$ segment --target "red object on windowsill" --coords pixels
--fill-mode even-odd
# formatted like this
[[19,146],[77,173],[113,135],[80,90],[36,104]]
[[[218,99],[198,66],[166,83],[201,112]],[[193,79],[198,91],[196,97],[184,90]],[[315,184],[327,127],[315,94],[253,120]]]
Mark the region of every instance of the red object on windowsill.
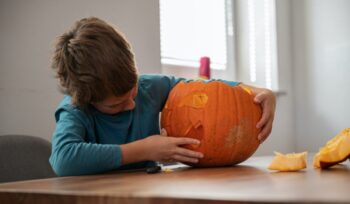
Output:
[[199,78],[207,80],[208,79],[210,79],[210,58],[208,57],[201,57],[200,60],[199,74]]

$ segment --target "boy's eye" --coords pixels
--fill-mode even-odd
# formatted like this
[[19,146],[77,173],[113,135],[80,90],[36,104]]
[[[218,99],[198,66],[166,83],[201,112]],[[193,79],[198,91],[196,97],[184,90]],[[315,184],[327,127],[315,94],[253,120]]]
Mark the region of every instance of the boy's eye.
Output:
[[108,106],[108,108],[115,108],[119,106],[119,104],[117,105]]
[[124,102],[116,104],[109,106],[107,107],[113,109],[124,106],[126,104],[127,104],[128,101],[124,101]]

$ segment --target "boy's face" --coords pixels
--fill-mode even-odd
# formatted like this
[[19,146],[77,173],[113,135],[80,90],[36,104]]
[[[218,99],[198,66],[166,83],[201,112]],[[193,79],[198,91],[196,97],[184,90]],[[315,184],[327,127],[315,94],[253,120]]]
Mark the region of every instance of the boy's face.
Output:
[[118,97],[114,96],[110,96],[105,99],[102,101],[91,104],[99,111],[106,114],[116,114],[120,112],[131,110],[135,108],[135,103],[134,98],[136,97],[137,93],[137,84],[133,89],[124,95]]

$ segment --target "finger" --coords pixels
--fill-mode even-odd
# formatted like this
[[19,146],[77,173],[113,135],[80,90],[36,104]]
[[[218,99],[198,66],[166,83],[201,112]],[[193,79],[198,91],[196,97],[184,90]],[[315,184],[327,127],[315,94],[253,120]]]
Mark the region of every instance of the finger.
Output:
[[265,96],[264,92],[257,94],[254,98],[254,102],[257,103],[261,103],[264,99],[266,95]]
[[176,150],[176,154],[188,157],[197,158],[203,158],[204,154],[203,156],[203,153],[190,150],[184,148],[178,147]]
[[170,158],[163,158],[158,161],[160,162],[169,163],[176,162],[173,158],[169,157]]
[[260,133],[259,132],[258,139],[260,142],[261,144],[264,140],[265,142],[265,140],[271,132],[272,127],[271,127],[268,125],[266,125],[266,127],[265,125]]
[[263,128],[259,134],[258,137],[258,139],[261,143],[268,137],[272,130],[272,120],[270,120]]
[[197,163],[198,163],[199,160],[195,158],[188,157],[180,155],[174,155],[173,158],[174,159],[177,161],[182,162]]
[[258,123],[257,122],[256,128],[260,128],[264,126],[265,126],[265,125],[268,121],[271,116],[271,114],[269,109],[268,107],[267,111],[265,107],[263,107],[263,111],[262,116]]
[[162,128],[160,134],[162,136],[167,136],[167,132],[166,129]]
[[200,144],[200,141],[196,139],[183,137],[178,137],[180,138],[174,138],[175,144],[178,145],[194,144]]

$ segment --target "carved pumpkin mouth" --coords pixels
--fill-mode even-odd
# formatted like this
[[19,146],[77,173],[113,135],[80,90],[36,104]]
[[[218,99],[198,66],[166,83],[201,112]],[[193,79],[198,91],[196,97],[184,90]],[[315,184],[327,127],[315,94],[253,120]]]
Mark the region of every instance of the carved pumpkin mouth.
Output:
[[205,83],[197,81],[191,82],[181,82],[176,85],[170,93],[161,115],[161,126],[167,130],[169,136],[180,137],[188,137],[197,139],[202,142],[198,145],[185,145],[186,148],[201,152],[205,155],[195,166],[221,166],[237,164],[245,160],[253,154],[259,146],[259,142],[257,138],[259,131],[255,126],[261,116],[261,107],[253,102],[252,92],[249,90],[245,90],[238,86],[233,87],[222,82],[216,81]]
[[[202,141],[204,134],[204,130],[203,126],[200,121],[194,125],[189,126],[187,132],[186,130],[185,137],[187,137],[197,139],[200,141]],[[199,148],[200,146],[200,144],[194,144],[192,145],[187,145],[188,148],[195,150]]]

